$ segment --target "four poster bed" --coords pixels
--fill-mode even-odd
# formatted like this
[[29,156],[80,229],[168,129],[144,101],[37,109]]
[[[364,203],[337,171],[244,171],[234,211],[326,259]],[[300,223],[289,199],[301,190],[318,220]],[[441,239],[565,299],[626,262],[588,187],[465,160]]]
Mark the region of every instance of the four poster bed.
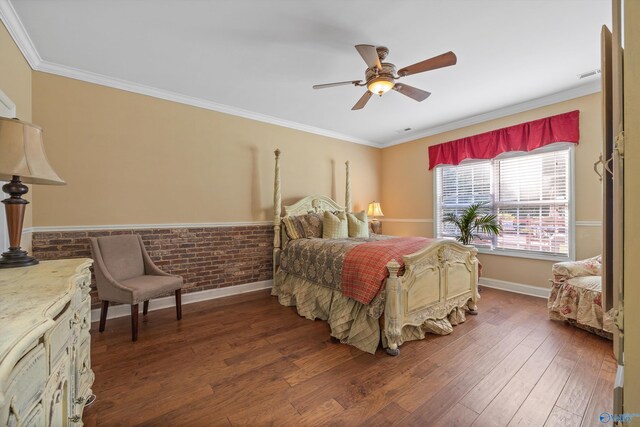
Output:
[[381,341],[388,354],[399,355],[399,346],[406,341],[423,339],[428,332],[444,335],[452,332],[452,326],[465,321],[465,312],[476,313],[478,270],[477,249],[449,240],[440,240],[415,237],[403,238],[375,235],[365,238],[332,239],[324,238],[302,238],[292,239],[285,229],[285,224],[290,226],[292,219],[310,216],[317,218],[325,212],[351,212],[350,164],[346,161],[346,190],[344,207],[326,196],[307,196],[281,210],[280,150],[275,150],[273,285],[272,292],[284,306],[295,306],[299,314],[309,319],[322,319],[329,323],[332,337],[370,353],[374,353]]

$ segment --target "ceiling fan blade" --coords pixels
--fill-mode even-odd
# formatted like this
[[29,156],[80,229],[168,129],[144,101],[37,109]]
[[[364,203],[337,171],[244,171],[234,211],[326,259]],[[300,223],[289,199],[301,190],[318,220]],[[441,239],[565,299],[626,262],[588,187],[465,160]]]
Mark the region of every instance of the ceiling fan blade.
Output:
[[377,67],[378,69],[382,69],[382,67],[378,55],[377,51],[375,46],[371,45],[364,45],[356,45],[355,47],[369,68]]
[[397,83],[392,89],[396,91],[415,100],[419,102],[423,101],[431,95],[431,93],[402,83]]
[[324,84],[315,85],[314,84],[313,89],[322,89],[326,88],[352,84],[355,85],[361,84],[362,82],[361,80],[357,80],[355,81],[347,81],[339,82]]
[[405,76],[432,70],[449,66],[455,65],[457,61],[457,57],[452,51],[448,52],[403,68],[398,71],[398,76]]
[[352,110],[359,110],[363,108],[369,100],[371,98],[372,94],[371,92],[367,90],[352,108]]

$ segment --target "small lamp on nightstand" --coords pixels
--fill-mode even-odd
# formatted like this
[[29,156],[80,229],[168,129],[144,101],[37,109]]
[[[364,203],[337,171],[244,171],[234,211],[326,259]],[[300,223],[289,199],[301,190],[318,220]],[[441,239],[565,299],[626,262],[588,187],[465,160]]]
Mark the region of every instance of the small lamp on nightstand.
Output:
[[28,201],[22,198],[28,191],[28,187],[23,183],[51,185],[64,185],[65,183],[55,172],[49,164],[45,154],[42,138],[42,129],[38,126],[15,119],[0,118],[0,181],[11,181],[2,186],[2,191],[9,194],[8,198],[1,200],[5,207],[9,237],[9,250],[3,253],[0,258],[0,268],[9,268],[33,265],[38,263],[37,259],[27,254],[20,246],[25,211]]
[[367,214],[370,219],[371,217],[371,227],[373,232],[377,234],[381,233],[381,222],[375,217],[380,217],[384,215],[381,209],[380,202],[372,201],[368,206],[368,210]]

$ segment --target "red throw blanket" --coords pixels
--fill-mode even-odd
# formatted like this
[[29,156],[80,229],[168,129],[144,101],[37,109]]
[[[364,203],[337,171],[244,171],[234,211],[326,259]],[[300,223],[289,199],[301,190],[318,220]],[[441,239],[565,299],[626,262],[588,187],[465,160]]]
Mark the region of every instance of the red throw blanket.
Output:
[[389,275],[386,265],[394,259],[404,267],[403,256],[414,253],[428,246],[434,239],[419,237],[401,237],[390,239],[364,243],[354,247],[346,254],[342,268],[342,281],[341,286],[342,294],[365,304],[369,304],[382,289],[384,281]]

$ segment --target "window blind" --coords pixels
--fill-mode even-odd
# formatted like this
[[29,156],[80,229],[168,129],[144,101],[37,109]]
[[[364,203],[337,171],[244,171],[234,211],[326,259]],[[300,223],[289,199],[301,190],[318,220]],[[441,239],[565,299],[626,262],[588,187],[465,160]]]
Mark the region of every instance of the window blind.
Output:
[[442,223],[442,217],[451,212],[459,214],[471,203],[486,202],[486,211],[496,214],[503,228],[499,236],[482,236],[473,243],[496,250],[519,251],[568,256],[570,252],[570,165],[569,148],[549,152],[521,154],[516,156],[467,163],[457,166],[441,166],[436,169],[436,231],[438,237],[454,237],[458,234],[454,226]]

